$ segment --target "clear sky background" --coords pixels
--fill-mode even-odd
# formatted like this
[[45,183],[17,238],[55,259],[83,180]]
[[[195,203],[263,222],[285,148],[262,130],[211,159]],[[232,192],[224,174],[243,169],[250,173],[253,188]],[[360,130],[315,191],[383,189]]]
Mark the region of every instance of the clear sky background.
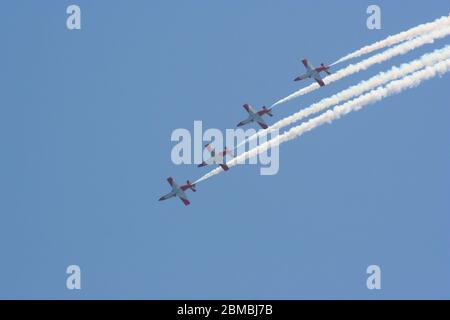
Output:
[[[329,63],[362,46],[450,13],[449,1],[273,1],[259,0],[236,1],[2,1],[0,13],[0,88],[0,298],[84,298],[191,299],[414,298],[450,298],[450,138],[449,75],[435,79],[314,130],[280,148],[280,172],[275,176],[260,176],[258,166],[238,166],[199,185],[197,193],[188,193],[192,204],[186,208],[179,200],[156,201],[170,189],[165,179],[171,175],[179,182],[197,179],[208,170],[191,165],[176,166],[170,161],[171,133],[176,128],[192,129],[194,120],[203,120],[204,128],[231,128],[245,116],[242,104],[269,105],[309,82],[295,83],[291,80],[304,70],[299,60],[307,56],[314,64]],[[275,121],[366,78],[450,43],[448,37],[280,106],[269,121]],[[82,9],[82,31],[69,31],[66,27],[66,6],[75,3]],[[82,271],[82,290],[68,291],[65,286],[67,265],[78,264]],[[366,289],[366,268],[375,263],[382,269],[382,290]],[[367,5],[378,4],[382,10],[382,30],[366,29]]]

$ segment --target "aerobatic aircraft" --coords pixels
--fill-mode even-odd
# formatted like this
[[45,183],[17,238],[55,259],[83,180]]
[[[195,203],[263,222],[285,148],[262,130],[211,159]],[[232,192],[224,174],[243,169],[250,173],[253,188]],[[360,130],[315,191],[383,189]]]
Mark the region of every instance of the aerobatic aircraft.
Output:
[[229,170],[229,168],[225,163],[225,156],[228,155],[233,156],[231,150],[230,150],[225,147],[223,151],[219,152],[216,153],[215,149],[210,145],[212,144],[206,144],[205,146],[208,151],[210,152],[211,156],[210,158],[198,165],[198,167],[202,167],[214,164],[217,164],[222,167],[223,170],[225,171]]
[[256,112],[253,110],[252,106],[248,104],[244,104],[243,106],[246,111],[247,111],[249,115],[247,119],[242,121],[237,125],[238,127],[253,122],[257,122],[263,129],[267,129],[269,127],[268,126],[262,117],[265,113],[272,117],[273,116],[272,111],[272,109],[269,109],[264,106],[263,105],[262,109]]
[[188,179],[187,184],[179,186],[178,186],[171,176],[170,178],[167,178],[168,183],[171,185],[172,189],[169,193],[161,197],[159,200],[160,201],[166,200],[173,197],[179,197],[181,200],[186,206],[190,204],[190,203],[185,193],[186,189],[190,189],[196,193],[195,184],[190,183]]
[[325,66],[322,62],[320,67],[315,68],[309,63],[307,59],[303,59],[302,62],[307,70],[306,73],[294,79],[294,81],[299,81],[307,78],[311,78],[315,80],[320,86],[325,86],[325,84],[320,74],[320,72],[324,72],[328,74],[328,75],[331,74],[329,70],[330,66]]

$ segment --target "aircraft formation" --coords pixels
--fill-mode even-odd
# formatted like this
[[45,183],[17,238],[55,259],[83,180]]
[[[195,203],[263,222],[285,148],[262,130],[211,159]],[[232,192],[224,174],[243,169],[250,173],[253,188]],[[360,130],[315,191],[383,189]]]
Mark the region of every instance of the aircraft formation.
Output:
[[[257,123],[262,129],[266,129],[269,127],[263,117],[264,115],[273,116],[272,109],[264,106],[258,111],[255,111],[250,104],[244,104],[243,107],[248,114],[247,118],[237,124],[237,127],[243,126],[253,122]],[[166,200],[177,196],[186,206],[190,204],[189,200],[185,192],[189,189],[196,193],[196,184],[192,184],[188,179],[187,184],[179,186],[171,176],[167,180],[172,189],[169,193],[159,198],[159,201]],[[307,71],[293,80],[298,81],[306,79],[314,79],[321,87],[326,85],[325,84],[320,74],[323,72],[330,74],[330,67],[321,63],[320,67],[315,67],[311,65],[307,59],[303,59],[302,62]],[[211,156],[206,160],[197,166],[202,167],[215,164],[219,165],[224,171],[228,171],[229,169],[224,160],[227,155],[233,157],[232,151],[226,148],[218,153],[210,143],[204,146],[209,152]]]
[[[450,44],[445,47],[426,53],[419,58],[379,73],[369,79],[347,88],[333,95],[333,99],[323,99],[275,123],[277,127],[285,127],[313,114],[328,110],[302,123],[292,127],[283,133],[282,137],[276,137],[251,149],[240,154],[233,155],[233,151],[226,149],[218,152],[209,144],[205,146],[211,156],[198,166],[202,167],[215,164],[220,166],[207,173],[193,183],[188,181],[186,185],[177,186],[172,178],[168,179],[172,189],[170,193],[159,199],[163,200],[173,197],[179,197],[185,205],[189,204],[185,191],[189,189],[195,191],[195,185],[223,171],[227,171],[242,160],[258,155],[272,147],[301,136],[305,132],[309,131],[325,123],[329,123],[352,111],[356,111],[366,106],[392,95],[397,94],[405,90],[415,88],[422,82],[450,72]],[[238,127],[253,123],[257,124],[264,129],[268,128],[265,115],[272,116],[273,107],[313,91],[331,83],[358,72],[365,70],[369,67],[389,60],[394,57],[404,55],[413,50],[450,35],[450,15],[438,18],[433,21],[417,25],[360,48],[346,55],[329,65],[321,63],[319,67],[315,67],[306,59],[301,60],[306,70],[305,73],[295,78],[294,82],[309,79],[314,80],[312,84],[298,90],[273,104],[268,108],[264,106],[258,111],[254,110],[248,103],[243,106],[248,115],[246,119],[238,123]],[[331,76],[322,78],[322,73],[330,74],[330,67],[348,60],[370,54],[381,49],[386,49],[354,64],[347,65]],[[227,155],[233,157],[231,161],[225,163],[224,159]],[[265,132],[260,130],[257,135]]]

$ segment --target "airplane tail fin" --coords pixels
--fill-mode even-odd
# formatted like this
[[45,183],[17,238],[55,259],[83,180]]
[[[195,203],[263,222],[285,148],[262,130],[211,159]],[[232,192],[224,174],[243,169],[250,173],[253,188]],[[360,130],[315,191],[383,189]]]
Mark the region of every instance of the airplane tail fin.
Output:
[[231,150],[226,147],[224,149],[224,153],[230,156],[233,156],[233,154],[232,150]]
[[202,167],[207,166],[207,163],[203,161],[202,163],[198,165],[198,167]]
[[225,164],[220,164],[220,166],[224,171],[228,171],[229,169],[229,167]]
[[265,106],[263,106],[263,110],[265,110],[265,114],[266,112],[269,116],[273,117],[272,110],[273,109],[267,109],[267,107]]
[[324,69],[324,72],[328,74],[329,75],[331,75],[331,72],[329,70],[330,66],[325,66],[325,64],[323,63],[321,63],[321,67],[325,68]]
[[194,184],[190,184],[192,183],[188,180],[187,179],[187,184],[189,188],[190,189],[194,192],[198,191],[196,189],[196,185]]

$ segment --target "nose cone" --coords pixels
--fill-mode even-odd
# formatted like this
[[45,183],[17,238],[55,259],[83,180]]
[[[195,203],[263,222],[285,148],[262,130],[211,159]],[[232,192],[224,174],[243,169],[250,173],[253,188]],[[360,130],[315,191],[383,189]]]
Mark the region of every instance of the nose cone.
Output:
[[295,81],[299,81],[300,79],[300,77],[298,77],[293,80]]
[[158,201],[162,201],[165,200],[164,197],[162,197],[158,199]]

